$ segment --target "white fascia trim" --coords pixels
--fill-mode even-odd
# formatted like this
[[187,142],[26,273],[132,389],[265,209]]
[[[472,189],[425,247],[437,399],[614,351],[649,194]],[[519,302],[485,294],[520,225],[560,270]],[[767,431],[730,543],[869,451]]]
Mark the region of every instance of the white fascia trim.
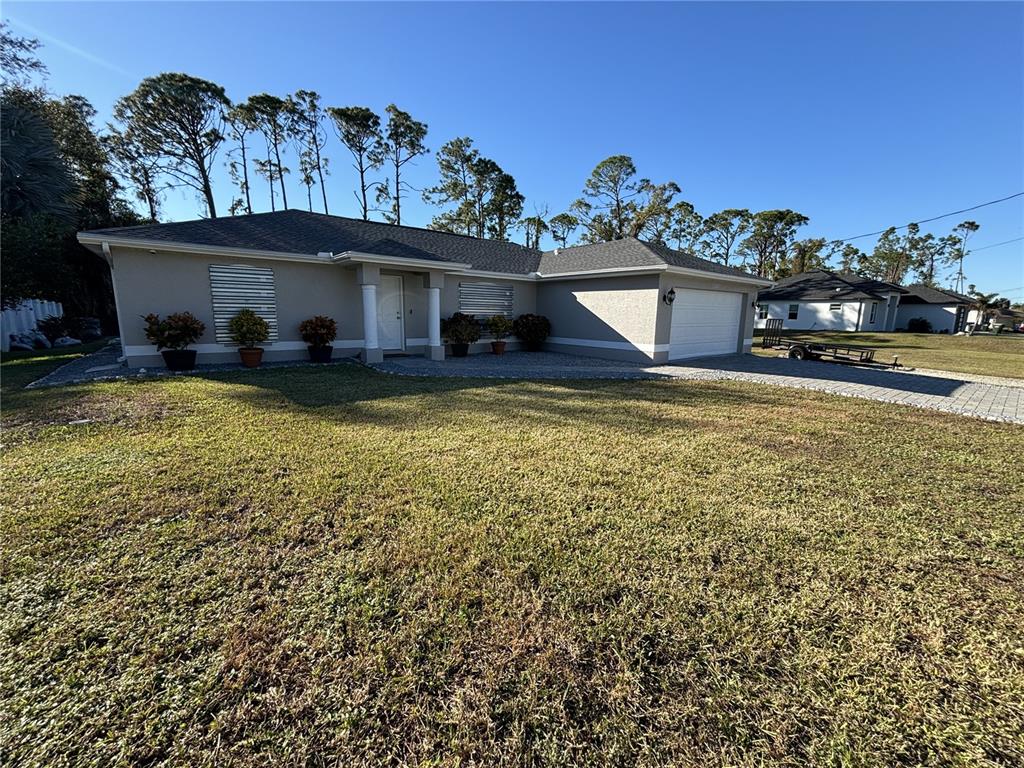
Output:
[[545,274],[537,272],[537,277],[541,280],[548,280],[569,279],[577,277],[594,277],[610,276],[620,274],[653,273],[660,273],[668,270],[667,265],[646,265],[635,267],[623,267],[589,270],[583,270],[571,272]]
[[669,352],[669,344],[636,344],[628,342],[621,342],[562,337],[547,337],[546,342],[555,344],[629,351],[639,351],[649,355],[659,352]]
[[533,272],[525,274],[494,272],[483,270],[476,270],[468,269],[459,272],[459,276],[467,276],[506,280],[514,280],[531,282],[536,281],[538,277],[537,273]]
[[398,267],[409,266],[452,272],[461,272],[469,268],[470,264],[450,262],[441,262],[425,259],[421,259],[387,256],[356,251],[348,251],[335,255],[330,259],[335,263],[341,262],[364,263],[375,263]]
[[[225,343],[204,343],[192,345],[188,348],[202,354],[237,351],[237,345]],[[268,351],[296,351],[306,349],[308,345],[301,341],[284,341],[259,345]],[[124,345],[124,354],[128,357],[147,355],[155,355],[159,352],[155,345]],[[335,349],[362,349],[364,345],[363,339],[335,340],[331,346]]]
[[205,255],[225,256],[307,262],[328,264],[332,262],[330,257],[320,255],[258,250],[177,242],[144,240],[133,238],[120,238],[103,235],[95,235],[87,233],[78,233],[77,238],[82,245],[103,245],[142,250],[150,250],[170,252],[182,252]]
[[667,272],[671,274],[679,274],[689,276],[700,277],[705,279],[720,280],[730,282],[738,282],[766,287],[774,284],[772,282],[761,278],[731,275],[673,266],[667,266]]

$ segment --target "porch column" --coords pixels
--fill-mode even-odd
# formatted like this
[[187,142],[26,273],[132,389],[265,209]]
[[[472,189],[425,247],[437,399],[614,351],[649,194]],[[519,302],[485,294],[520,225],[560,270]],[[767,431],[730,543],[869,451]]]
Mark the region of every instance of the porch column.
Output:
[[427,313],[428,347],[427,356],[432,360],[443,360],[445,356],[440,327],[441,313],[441,289],[443,285],[444,273],[430,271],[427,276],[427,286],[426,290],[428,302]]
[[360,265],[358,277],[361,287],[362,296],[363,340],[362,361],[366,363],[383,362],[383,353],[379,346],[378,331],[377,286],[379,282],[379,268],[374,265]]

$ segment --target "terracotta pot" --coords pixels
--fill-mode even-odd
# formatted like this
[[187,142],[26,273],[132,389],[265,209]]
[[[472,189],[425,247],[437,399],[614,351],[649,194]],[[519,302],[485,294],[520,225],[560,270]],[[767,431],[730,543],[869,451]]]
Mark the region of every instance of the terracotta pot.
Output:
[[307,347],[310,359],[313,363],[325,363],[330,362],[333,350],[331,345],[325,346],[309,346]]
[[252,348],[240,348],[239,352],[242,364],[248,368],[255,368],[259,366],[262,360],[264,350],[260,347]]
[[491,346],[493,354],[498,355],[503,355],[505,352],[507,342],[504,340],[497,340],[491,342]]
[[451,351],[453,357],[468,357],[469,344],[467,343],[451,343]]
[[167,349],[160,352],[164,359],[166,367],[172,371],[183,371],[195,369],[197,350],[181,349]]

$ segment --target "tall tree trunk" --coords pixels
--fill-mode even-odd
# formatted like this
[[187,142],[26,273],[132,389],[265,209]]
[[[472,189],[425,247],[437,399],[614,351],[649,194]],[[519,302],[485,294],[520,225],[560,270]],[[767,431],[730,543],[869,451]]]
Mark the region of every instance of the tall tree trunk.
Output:
[[243,173],[243,181],[245,189],[246,209],[246,214],[252,214],[252,208],[250,196],[249,182],[247,166],[247,155],[244,134],[240,141],[240,146],[242,159]]
[[395,201],[394,211],[395,211],[396,224],[401,226],[401,205],[400,176],[400,165],[396,159],[395,168],[395,179],[396,181],[394,197]]
[[212,188],[208,173],[206,172],[205,168],[201,168],[203,191],[206,201],[210,218],[217,218],[216,206],[212,192]]
[[285,184],[283,178],[283,169],[280,156],[279,145],[280,138],[276,125],[273,132],[274,139],[273,144],[277,164],[278,178],[282,194],[283,206],[283,210],[287,210],[288,206]]
[[313,213],[312,204],[311,189],[311,185],[307,185],[307,200],[308,204],[309,212]]
[[[329,213],[323,170],[318,138],[314,132],[313,137],[316,161],[316,166],[322,193],[325,214]],[[315,123],[312,130],[316,131]]]
[[366,169],[365,162],[362,152],[358,157],[358,169],[360,180],[360,189],[362,212],[362,217],[364,221],[368,219],[367,185],[365,179]]

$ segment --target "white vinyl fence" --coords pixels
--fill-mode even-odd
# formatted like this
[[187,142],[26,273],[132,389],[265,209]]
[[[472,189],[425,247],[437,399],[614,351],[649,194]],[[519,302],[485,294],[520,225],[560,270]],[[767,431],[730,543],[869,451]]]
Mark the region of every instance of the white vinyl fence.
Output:
[[5,309],[0,314],[0,351],[9,352],[11,334],[25,333],[36,329],[39,321],[49,316],[63,316],[62,304],[58,302],[38,300],[24,300],[17,308]]

